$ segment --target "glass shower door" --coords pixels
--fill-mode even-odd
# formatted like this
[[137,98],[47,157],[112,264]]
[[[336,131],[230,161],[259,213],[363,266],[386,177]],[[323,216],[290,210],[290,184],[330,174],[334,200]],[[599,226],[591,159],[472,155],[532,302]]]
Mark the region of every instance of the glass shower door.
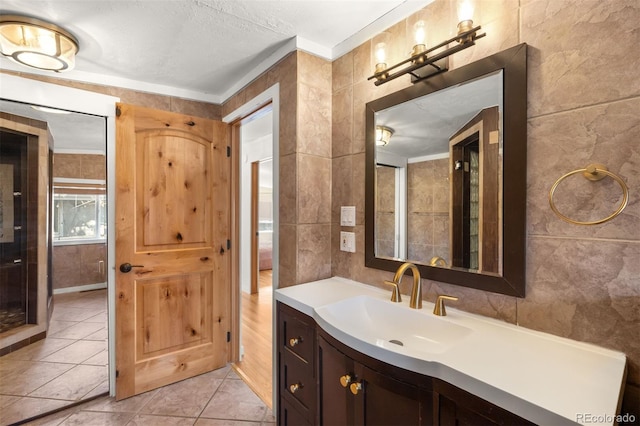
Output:
[[[14,132],[4,130],[0,131],[0,334],[29,323],[33,323],[36,319],[35,302],[29,300],[29,295],[27,253],[27,237],[28,233],[27,208],[28,187],[29,181],[27,176],[28,152],[28,136]],[[31,295],[35,300],[36,294]]]

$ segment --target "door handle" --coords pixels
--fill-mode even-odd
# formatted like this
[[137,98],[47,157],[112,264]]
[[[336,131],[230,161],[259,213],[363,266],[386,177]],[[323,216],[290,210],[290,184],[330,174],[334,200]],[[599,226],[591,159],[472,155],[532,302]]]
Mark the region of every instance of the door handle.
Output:
[[127,273],[131,271],[133,267],[134,268],[141,268],[145,266],[141,265],[132,265],[129,263],[122,263],[119,268],[122,273]]

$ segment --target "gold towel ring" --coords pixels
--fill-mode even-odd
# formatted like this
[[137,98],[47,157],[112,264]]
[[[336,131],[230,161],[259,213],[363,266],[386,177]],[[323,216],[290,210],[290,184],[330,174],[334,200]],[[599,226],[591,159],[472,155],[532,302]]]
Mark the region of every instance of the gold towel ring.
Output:
[[[580,225],[592,225],[604,223],[612,219],[621,213],[628,203],[629,193],[626,183],[617,175],[607,170],[606,166],[599,164],[589,164],[585,169],[578,169],[565,174],[558,179],[551,188],[549,194],[549,201],[551,209],[563,220],[569,223]],[[553,198],[555,190],[563,179],[578,173],[583,173],[584,177],[592,181],[598,181],[608,176],[614,179],[620,186],[623,192],[623,199],[617,210],[612,214],[602,219],[594,221],[582,222],[574,220],[560,213],[554,203]]]

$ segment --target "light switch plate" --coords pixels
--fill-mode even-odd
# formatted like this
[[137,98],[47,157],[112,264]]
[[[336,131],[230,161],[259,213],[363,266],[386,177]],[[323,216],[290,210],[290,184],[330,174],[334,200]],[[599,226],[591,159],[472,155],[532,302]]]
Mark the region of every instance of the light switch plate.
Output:
[[356,220],[355,216],[356,216],[355,206],[341,206],[341,226],[356,226]]
[[342,251],[355,253],[356,249],[355,237],[355,233],[351,232],[340,232],[340,250]]

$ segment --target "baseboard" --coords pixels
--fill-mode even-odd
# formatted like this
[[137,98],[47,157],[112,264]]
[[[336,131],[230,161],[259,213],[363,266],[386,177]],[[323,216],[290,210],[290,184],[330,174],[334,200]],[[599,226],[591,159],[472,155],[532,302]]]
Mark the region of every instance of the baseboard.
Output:
[[53,294],[59,294],[77,292],[105,289],[107,288],[107,282],[100,283],[90,284],[78,286],[61,288],[57,289],[53,289]]

